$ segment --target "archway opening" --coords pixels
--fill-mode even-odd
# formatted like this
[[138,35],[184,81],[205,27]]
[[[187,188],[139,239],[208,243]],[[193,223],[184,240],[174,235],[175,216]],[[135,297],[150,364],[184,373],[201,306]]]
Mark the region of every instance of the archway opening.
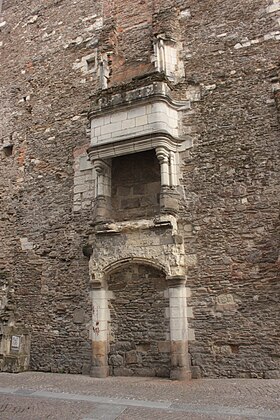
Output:
[[110,370],[110,375],[121,376],[150,376],[169,377],[170,373],[170,325],[168,313],[169,304],[165,274],[161,271],[151,266],[140,264],[131,264],[120,268],[109,274],[107,279],[110,298],[108,303],[110,312],[109,331],[109,345],[108,362]]

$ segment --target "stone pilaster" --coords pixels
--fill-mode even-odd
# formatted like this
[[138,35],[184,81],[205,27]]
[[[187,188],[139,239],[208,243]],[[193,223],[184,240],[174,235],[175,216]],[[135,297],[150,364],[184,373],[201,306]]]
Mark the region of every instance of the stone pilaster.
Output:
[[100,159],[95,159],[97,160],[93,160],[93,166],[96,172],[96,188],[95,192],[94,215],[94,222],[101,222],[110,220],[111,214],[111,167],[109,163],[104,161]]
[[166,187],[170,185],[170,180],[169,161],[169,151],[162,147],[158,147],[157,149],[156,147],[156,154],[160,164],[161,174],[161,185],[162,187]]
[[106,293],[106,290],[101,287],[101,283],[97,282],[91,282],[92,289],[91,293],[92,295],[92,355],[91,376],[98,378],[103,378],[109,376],[108,357],[108,319],[109,315],[108,304]]
[[171,276],[167,278],[169,291],[170,328],[171,354],[171,367],[170,378],[174,380],[180,380],[191,379],[191,375],[189,363],[188,353],[187,330],[187,304],[186,299],[185,276]]

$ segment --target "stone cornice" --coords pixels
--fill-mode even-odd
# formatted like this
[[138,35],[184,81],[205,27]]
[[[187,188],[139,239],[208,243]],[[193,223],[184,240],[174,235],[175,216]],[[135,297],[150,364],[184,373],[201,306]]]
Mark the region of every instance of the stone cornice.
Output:
[[179,111],[181,110],[190,109],[190,101],[177,101],[172,98],[172,91],[168,83],[161,81],[157,81],[143,86],[131,88],[129,84],[126,91],[123,86],[121,92],[115,91],[102,91],[102,93],[93,99],[90,110],[88,115],[89,119],[97,117],[100,115],[104,115],[134,107],[141,103],[142,104],[151,103],[155,101],[164,101],[171,107]]
[[[158,147],[164,147],[169,150],[176,152],[178,150],[178,146],[182,143],[182,139],[176,139],[171,136],[167,133],[157,132],[142,136],[131,137],[121,140],[98,144],[90,146],[87,150],[90,160],[109,158],[116,156],[118,156],[135,153],[147,150],[154,149]],[[190,146],[191,148],[191,141]]]

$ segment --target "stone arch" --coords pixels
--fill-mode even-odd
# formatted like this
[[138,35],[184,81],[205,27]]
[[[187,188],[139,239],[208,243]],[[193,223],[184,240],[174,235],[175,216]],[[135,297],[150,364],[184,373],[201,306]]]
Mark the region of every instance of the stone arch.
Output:
[[[175,275],[171,276],[167,267],[157,261],[141,257],[129,257],[119,259],[104,265],[99,281],[93,281],[91,294],[92,300],[92,364],[91,375],[97,377],[104,377],[110,374],[120,375],[159,376],[169,376],[173,379],[183,379],[190,377],[187,349],[187,324],[186,301],[185,276]],[[114,326],[119,320],[124,324],[128,323],[129,332],[126,328],[122,328],[115,334],[116,340],[112,340],[110,327],[112,322],[111,313],[113,306],[110,302],[117,298],[124,301],[126,291],[130,294],[132,305],[135,309],[136,316],[132,317],[132,324],[125,319],[126,308],[115,305],[121,316],[117,315],[113,318]],[[153,320],[157,320],[157,314],[152,300],[156,297],[161,321],[156,326],[152,326],[152,333],[149,344],[146,325],[153,325]],[[137,320],[137,313],[141,319],[140,312],[141,302],[136,302],[141,298],[144,309],[143,313],[145,318],[145,312],[152,314],[137,328],[131,326]],[[136,286],[135,279],[130,282],[129,275],[143,275],[143,271],[147,270],[138,285],[143,293],[143,297]],[[150,284],[148,280],[154,276],[159,276],[161,285],[158,289]],[[145,340],[139,340],[142,327]],[[132,336],[133,345],[129,344],[126,338]],[[112,352],[112,341],[119,343]],[[145,267],[142,271],[138,269],[133,272],[132,267]],[[130,334],[134,329],[136,338]],[[125,335],[124,340],[120,340],[121,334]],[[118,273],[121,279],[118,286]],[[132,308],[129,302],[128,311]],[[115,282],[115,289],[111,285]]]
[[158,261],[157,261],[142,257],[126,257],[128,258],[124,258],[116,260],[112,262],[103,269],[103,273],[105,278],[106,279],[108,275],[112,274],[115,271],[130,265],[133,264],[145,265],[151,267],[152,267],[160,271],[166,276],[170,275],[169,274],[168,268]]

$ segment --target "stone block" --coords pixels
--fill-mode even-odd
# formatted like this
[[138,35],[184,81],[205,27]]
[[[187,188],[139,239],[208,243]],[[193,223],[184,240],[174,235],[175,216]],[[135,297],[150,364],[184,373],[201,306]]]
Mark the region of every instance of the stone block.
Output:
[[200,379],[202,376],[201,372],[201,368],[198,366],[191,366],[191,375],[192,379]]
[[134,370],[134,374],[138,376],[145,377],[154,377],[156,372],[154,368],[143,367],[141,368],[135,368]]
[[123,209],[127,209],[138,208],[140,206],[140,202],[138,198],[130,198],[126,199],[122,199],[121,202],[121,208]]
[[90,160],[89,161],[87,156],[81,156],[79,162],[79,169],[80,171],[91,170],[93,169],[93,166]]
[[161,366],[163,367],[159,367],[155,368],[155,376],[158,377],[165,378],[169,378],[170,374],[170,368],[168,367]]
[[99,127],[94,128],[93,135],[94,137],[98,137],[101,136],[101,126]]
[[186,264],[188,268],[192,267],[196,267],[197,265],[197,255],[195,254],[186,254],[185,257]]
[[134,128],[136,124],[135,118],[132,118],[128,119],[124,121],[122,121],[121,125],[121,129],[124,130],[128,129],[129,128]]
[[135,108],[128,111],[128,118],[137,118],[145,115],[146,114],[146,110],[145,106],[137,106],[139,107],[135,107]]
[[145,353],[149,351],[151,347],[151,343],[143,343],[141,344],[140,344],[136,346],[136,350],[141,353]]
[[161,237],[160,240],[160,244],[163,245],[169,245],[174,243],[173,235],[172,237],[171,234],[170,235],[166,235]]
[[184,306],[179,304],[180,303],[171,302],[173,303],[172,306],[170,304],[170,320],[175,327],[177,323],[177,327],[178,329],[181,325],[183,326],[184,319],[186,310],[185,304]]
[[117,376],[132,376],[134,375],[134,371],[131,369],[124,367],[114,367],[113,370],[114,375]]
[[136,123],[136,127],[143,126],[147,124],[148,120],[147,121],[147,117],[146,115],[142,115],[144,116],[137,117],[135,123]]
[[101,128],[101,136],[103,135],[107,135],[107,134],[119,131],[121,131],[122,127],[120,120],[119,122],[111,123],[107,125],[103,125]]
[[128,117],[127,112],[125,111],[121,112],[117,112],[111,115],[111,123],[113,123],[123,121],[127,119]]
[[92,366],[90,370],[90,376],[97,378],[104,378],[109,376],[109,367],[107,366],[101,366],[95,367],[97,366]]
[[86,177],[83,175],[78,175],[80,176],[75,176],[74,179],[74,186],[81,185],[83,185],[86,181]]
[[181,380],[179,381],[187,380],[191,380],[191,371],[187,368],[181,367],[183,368],[177,367],[179,368],[175,368],[171,369],[170,375],[170,379],[173,380]]
[[137,351],[133,350],[130,351],[125,353],[125,358],[126,364],[137,364],[141,362],[141,356]]
[[159,194],[160,192],[160,182],[150,182],[146,184],[146,187],[147,193],[152,194]]
[[269,370],[264,373],[264,378],[267,379],[280,379],[280,370]]
[[32,250],[34,246],[33,243],[34,242],[29,242],[28,238],[24,237],[22,238],[20,238],[21,248],[24,251]]
[[143,184],[138,184],[134,186],[133,187],[133,194],[136,195],[141,195],[145,194],[145,185]]
[[113,355],[109,357],[109,365],[116,366],[122,366],[124,362],[123,357],[121,355],[117,354],[118,355]]
[[171,348],[170,343],[170,341],[161,341],[157,343],[158,347],[158,351],[162,353],[169,353]]
[[266,8],[267,13],[274,13],[278,11],[280,11],[280,2],[277,2],[271,5]]
[[[94,191],[89,189],[90,190],[88,190],[84,192],[82,192],[82,200],[89,200],[93,199],[94,195]],[[91,201],[90,202],[91,204]]]
[[98,356],[106,356],[107,354],[107,343],[102,341],[92,341],[92,351],[93,355]]
[[111,352],[126,352],[131,350],[135,348],[135,344],[132,342],[125,341],[121,342],[117,342],[113,344],[111,344]]
[[87,184],[81,184],[79,185],[75,185],[74,188],[74,195],[88,191],[89,187]]
[[188,341],[195,341],[195,334],[194,329],[190,328],[188,328]]
[[73,319],[74,323],[79,324],[80,324],[84,323],[85,319],[85,313],[83,309],[75,309],[73,313]]
[[129,196],[131,193],[131,187],[129,187],[119,186],[117,189],[117,196]]
[[190,318],[194,318],[193,309],[192,307],[187,306],[187,317]]

